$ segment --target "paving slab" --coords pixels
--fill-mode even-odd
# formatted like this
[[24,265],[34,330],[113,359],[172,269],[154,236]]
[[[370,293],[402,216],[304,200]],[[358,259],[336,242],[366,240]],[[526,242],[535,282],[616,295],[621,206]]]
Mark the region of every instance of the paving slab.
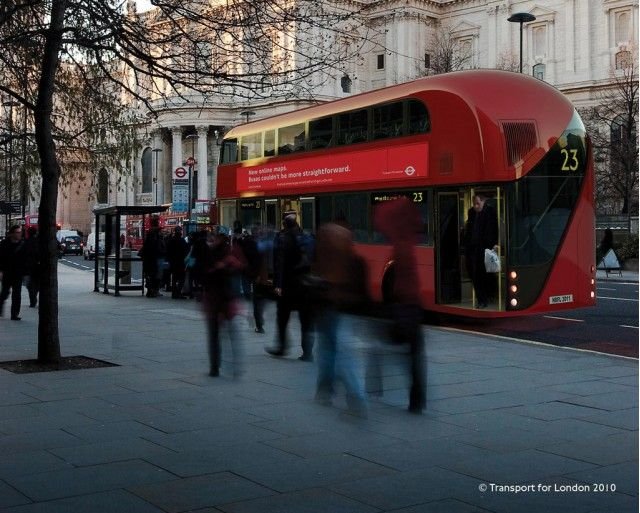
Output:
[[[229,341],[223,342],[223,376],[209,377],[205,328],[199,303],[128,295],[119,298],[92,293],[91,274],[60,267],[60,319],[64,354],[81,354],[118,363],[119,367],[25,375],[0,372],[0,450],[0,510],[12,513],[124,512],[271,513],[357,513],[382,512],[480,513],[637,511],[638,361],[510,342],[482,335],[426,327],[428,407],[423,417],[407,413],[406,350],[375,344],[377,323],[361,318],[353,342],[361,380],[366,366],[377,358],[381,366],[382,385],[370,399],[368,420],[347,414],[343,388],[338,386],[333,408],[314,403],[317,366],[297,360],[299,325],[295,315],[290,330],[293,345],[287,358],[270,358],[263,349],[274,341],[275,307],[266,305],[267,335],[257,335],[246,318],[239,321],[246,373],[242,380],[232,380]],[[0,319],[0,359],[32,358],[35,350],[36,312],[29,308],[19,324]],[[585,485],[592,482],[615,484],[617,491],[597,494],[568,492],[516,494],[480,491],[481,484]]]

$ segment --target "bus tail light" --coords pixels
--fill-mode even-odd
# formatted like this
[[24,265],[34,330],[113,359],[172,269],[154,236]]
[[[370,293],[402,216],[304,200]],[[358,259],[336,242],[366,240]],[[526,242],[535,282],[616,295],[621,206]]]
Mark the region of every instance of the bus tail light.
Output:
[[590,295],[591,299],[595,299],[595,291],[591,291]]
[[514,294],[517,293],[518,289],[519,288],[515,285],[511,285],[510,287],[510,291]]
[[510,279],[512,280],[516,280],[518,276],[517,272],[515,271],[511,271],[509,274]]
[[516,298],[512,298],[510,302],[510,305],[513,307],[517,307],[518,303],[518,300]]

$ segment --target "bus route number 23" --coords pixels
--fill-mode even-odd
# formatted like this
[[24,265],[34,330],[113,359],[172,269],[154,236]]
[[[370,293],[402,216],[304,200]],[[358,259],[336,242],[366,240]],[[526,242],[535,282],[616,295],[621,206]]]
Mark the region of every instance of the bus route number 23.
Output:
[[578,149],[568,149],[564,148],[560,150],[564,160],[561,168],[563,172],[564,171],[576,171],[579,166],[578,155],[577,157]]

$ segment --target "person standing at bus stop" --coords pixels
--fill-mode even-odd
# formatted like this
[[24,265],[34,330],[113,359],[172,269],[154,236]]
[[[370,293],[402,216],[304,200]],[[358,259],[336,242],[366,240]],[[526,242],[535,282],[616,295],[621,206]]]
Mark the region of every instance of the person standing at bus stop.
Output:
[[153,217],[150,223],[151,227],[145,238],[142,248],[140,251],[143,262],[143,267],[147,283],[147,292],[146,297],[157,297],[161,295],[159,292],[162,269],[162,262],[165,257],[165,244],[159,226],[159,218]]
[[487,203],[487,198],[484,194],[478,193],[473,196],[473,206],[468,212],[468,218],[464,234],[465,255],[467,268],[470,277],[476,294],[477,308],[486,308],[491,297],[492,293],[493,276],[486,272],[485,263],[485,249],[498,250],[498,226],[496,210]]
[[21,291],[24,272],[25,258],[25,246],[22,236],[22,228],[18,225],[12,225],[9,230],[7,238],[0,242],[0,277],[2,280],[2,286],[0,292],[0,316],[2,316],[4,304],[11,291],[11,320],[20,320],[21,296]]
[[293,211],[286,211],[283,216],[283,229],[279,232],[274,241],[274,291],[277,297],[277,346],[265,350],[273,356],[285,356],[287,349],[287,327],[292,310],[298,310],[301,328],[301,337],[302,355],[298,358],[303,361],[313,361],[313,350],[312,317],[311,305],[306,296],[304,286],[304,277],[310,273],[310,262],[302,243],[304,235],[297,221],[297,213]]
[[182,289],[184,285],[185,277],[185,259],[189,251],[188,243],[183,237],[182,227],[178,226],[174,230],[174,234],[168,239],[167,246],[167,260],[169,264],[169,269],[171,276],[171,283],[172,299],[182,299],[186,297],[182,295]]

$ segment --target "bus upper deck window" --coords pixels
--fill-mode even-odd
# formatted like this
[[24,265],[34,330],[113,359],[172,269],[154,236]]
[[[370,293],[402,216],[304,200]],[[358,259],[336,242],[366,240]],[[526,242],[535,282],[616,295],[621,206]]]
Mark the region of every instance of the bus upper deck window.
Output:
[[301,123],[278,129],[278,154],[287,154],[305,150],[305,125]]
[[430,121],[429,114],[425,105],[420,100],[409,100],[408,105],[408,135],[426,133],[430,131]]
[[354,111],[338,115],[338,144],[345,145],[368,141],[367,140],[368,130],[368,113],[366,109]]
[[258,133],[252,134],[241,137],[240,142],[241,140],[240,148],[241,146],[241,160],[247,160],[262,157],[262,133],[260,132]]
[[269,130],[264,133],[264,157],[271,156],[275,156],[275,130]]
[[324,118],[313,120],[309,122],[309,150],[325,148],[330,146],[332,142],[333,132],[333,118],[331,117]]
[[237,139],[233,138],[234,139],[228,139],[223,142],[221,153],[221,162],[224,164],[237,162]]
[[403,135],[403,105],[401,101],[389,104],[372,107],[372,120],[373,140],[393,137],[397,137]]

